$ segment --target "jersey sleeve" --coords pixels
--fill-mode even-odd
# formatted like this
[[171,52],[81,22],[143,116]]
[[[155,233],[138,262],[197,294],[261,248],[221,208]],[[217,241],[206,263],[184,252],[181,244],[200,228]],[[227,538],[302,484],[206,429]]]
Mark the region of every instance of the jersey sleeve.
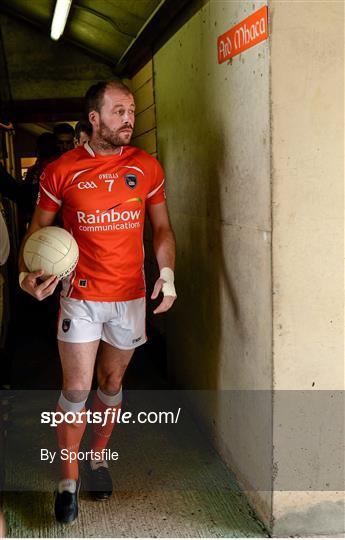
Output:
[[61,183],[62,178],[59,182],[59,176],[55,165],[52,163],[47,166],[43,172],[40,177],[40,186],[37,204],[38,207],[44,210],[55,212],[59,210],[62,204]]
[[155,159],[155,167],[154,180],[151,186],[150,191],[147,196],[147,204],[156,204],[164,202],[166,198],[164,186],[165,182],[164,172],[159,162]]

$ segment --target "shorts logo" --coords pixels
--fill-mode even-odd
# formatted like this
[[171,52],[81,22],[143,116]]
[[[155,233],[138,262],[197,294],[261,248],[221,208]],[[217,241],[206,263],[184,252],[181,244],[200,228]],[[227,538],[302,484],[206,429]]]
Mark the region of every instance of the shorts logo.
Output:
[[79,182],[77,186],[79,190],[80,189],[93,189],[98,187],[95,182],[91,181],[92,182]]
[[124,175],[126,185],[131,189],[134,189],[137,185],[137,176],[134,174],[129,173]]
[[132,342],[133,344],[139,342],[142,338],[142,336],[139,337],[134,339],[132,339]]
[[85,279],[80,279],[79,282],[79,286],[82,287],[86,288],[87,286],[87,280]]
[[69,319],[64,319],[62,323],[62,329],[64,333],[65,331],[65,333],[69,331],[71,323],[71,320]]

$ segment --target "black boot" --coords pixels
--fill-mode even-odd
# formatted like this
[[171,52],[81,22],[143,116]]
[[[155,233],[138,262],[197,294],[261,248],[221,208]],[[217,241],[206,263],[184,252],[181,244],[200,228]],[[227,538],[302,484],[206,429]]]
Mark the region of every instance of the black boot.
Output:
[[104,500],[108,499],[111,495],[113,490],[113,486],[109,471],[108,466],[106,461],[102,461],[94,464],[94,468],[91,467],[90,463],[86,463],[87,483],[87,489],[96,500]]
[[70,523],[74,521],[78,516],[78,496],[80,488],[80,478],[77,481],[69,479],[64,479],[59,482],[58,489],[55,494],[55,516],[57,521],[61,523]]

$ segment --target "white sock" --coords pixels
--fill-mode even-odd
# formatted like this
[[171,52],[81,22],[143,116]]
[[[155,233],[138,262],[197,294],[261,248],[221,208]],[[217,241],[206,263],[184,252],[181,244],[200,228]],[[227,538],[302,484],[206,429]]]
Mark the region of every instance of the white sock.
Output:
[[58,487],[58,491],[60,494],[64,491],[66,491],[70,493],[75,493],[77,485],[76,481],[73,479],[63,479],[59,481]]
[[90,460],[90,466],[92,470],[96,470],[100,467],[103,467],[108,468],[108,462],[107,464],[106,460],[97,460],[93,459],[95,460]]
[[118,405],[122,400],[122,386],[120,389],[117,394],[110,395],[106,394],[98,387],[97,392],[98,398],[99,396],[100,401],[109,407],[114,407]]
[[58,404],[64,412],[78,412],[82,410],[84,408],[86,400],[78,403],[69,401],[64,395],[61,391],[61,393],[58,402]]

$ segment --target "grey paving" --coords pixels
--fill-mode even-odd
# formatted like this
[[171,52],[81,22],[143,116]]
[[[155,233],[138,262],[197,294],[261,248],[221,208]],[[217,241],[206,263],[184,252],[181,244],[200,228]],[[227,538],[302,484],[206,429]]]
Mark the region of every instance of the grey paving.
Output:
[[[9,537],[241,537],[266,536],[265,531],[253,515],[244,497],[238,489],[232,476],[202,435],[186,410],[182,409],[181,422],[173,426],[122,425],[116,427],[110,446],[119,453],[119,461],[111,463],[111,471],[115,487],[115,494],[108,502],[93,502],[85,491],[81,494],[79,522],[67,527],[56,525],[52,514],[54,481],[58,474],[58,462],[51,465],[40,462],[40,447],[55,449],[55,436],[53,428],[39,424],[40,410],[51,410],[55,402],[55,393],[23,392],[14,401],[12,414],[13,422],[9,430],[6,469],[5,512]],[[137,401],[145,400],[147,406],[147,392],[129,392],[127,407],[134,410]],[[156,408],[163,395],[158,391],[151,403],[151,409]],[[82,449],[87,447],[87,439]]]
[[[5,468],[6,476],[4,503],[8,537],[217,537],[264,537],[268,534],[255,517],[231,474],[202,434],[179,395],[169,390],[155,372],[155,366],[149,360],[153,353],[144,348],[135,361],[126,380],[124,410],[175,410],[182,407],[178,423],[171,425],[146,425],[132,424],[116,426],[110,446],[119,453],[119,460],[109,465],[116,490],[111,499],[105,502],[94,502],[86,492],[81,491],[79,520],[72,525],[62,526],[55,523],[53,513],[53,492],[58,474],[58,461],[50,465],[40,460],[40,448],[57,449],[54,429],[40,423],[40,415],[43,410],[54,411],[61,377],[58,358],[51,331],[44,335],[37,323],[38,315],[18,325],[21,330],[15,348],[13,369],[18,390],[11,400],[11,419],[8,431]],[[82,449],[87,450],[86,435]]]

